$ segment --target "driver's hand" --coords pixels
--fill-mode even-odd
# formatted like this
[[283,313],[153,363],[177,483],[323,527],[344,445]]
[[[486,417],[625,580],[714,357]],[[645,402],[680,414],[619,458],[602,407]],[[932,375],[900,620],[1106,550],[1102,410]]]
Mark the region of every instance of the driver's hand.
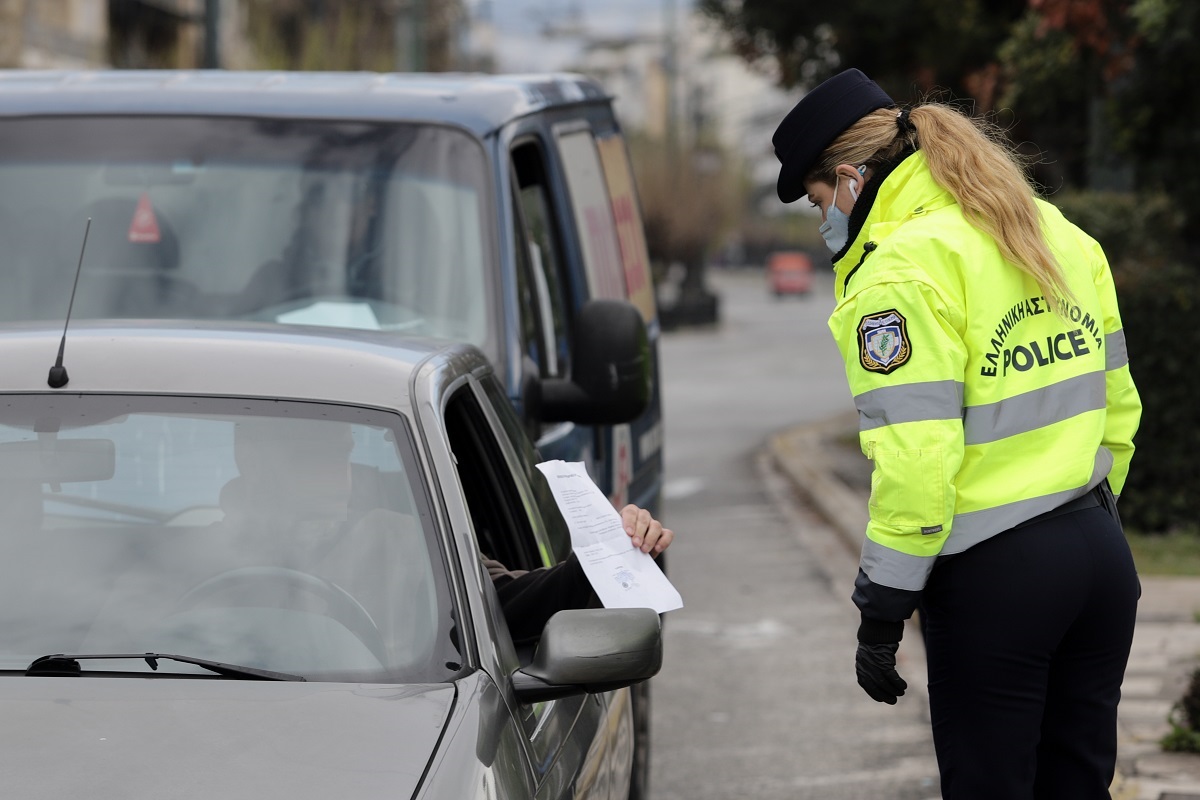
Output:
[[650,512],[633,504],[628,504],[621,510],[622,522],[626,532],[630,536],[634,547],[653,556],[659,555],[669,547],[674,537],[673,531],[665,528],[651,516]]

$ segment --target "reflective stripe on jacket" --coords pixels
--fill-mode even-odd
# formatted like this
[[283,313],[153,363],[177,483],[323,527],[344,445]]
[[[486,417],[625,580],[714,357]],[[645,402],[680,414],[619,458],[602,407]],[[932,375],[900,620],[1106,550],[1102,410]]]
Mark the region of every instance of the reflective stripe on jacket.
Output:
[[1111,272],[1101,248],[1052,206],[1038,200],[1046,236],[1067,277],[1073,297],[1046,299],[1033,278],[1004,261],[993,239],[968,224],[954,198],[934,181],[920,150],[898,164],[864,200],[871,204],[854,240],[835,265],[837,305],[828,323],[842,353],[859,418],[861,450],[873,461],[870,514],[854,599],[866,616],[890,621],[909,617],[937,557],[958,552],[1086,493],[1106,477],[1118,495],[1126,479],[1142,405],[1131,379]]

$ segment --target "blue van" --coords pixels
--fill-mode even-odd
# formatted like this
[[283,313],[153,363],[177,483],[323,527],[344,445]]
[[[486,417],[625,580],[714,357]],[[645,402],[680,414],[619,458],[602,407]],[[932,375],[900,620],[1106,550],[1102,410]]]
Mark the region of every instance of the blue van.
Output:
[[[81,72],[0,71],[0,238],[6,252],[0,322],[61,319],[66,313],[86,220],[92,220],[73,310],[77,318],[233,318],[278,323],[388,330],[471,342],[490,356],[543,456],[581,462],[617,506],[631,501],[658,512],[662,483],[662,430],[657,375],[658,324],[641,216],[624,139],[604,91],[577,75],[509,76],[415,74],[125,71]],[[631,365],[628,384],[602,398],[594,394],[609,385],[625,314],[613,305],[635,308],[647,335],[647,361]],[[590,404],[578,388],[591,382]],[[599,377],[582,374],[600,364]]]
[[[0,71],[0,240],[4,253],[0,324],[63,319],[73,301],[73,318],[229,319],[384,331],[469,342],[487,354],[542,457],[582,462],[616,506],[632,501],[658,514],[663,481],[662,435],[657,358],[659,327],[638,199],[627,149],[609,98],[596,83],[575,75],[516,76],[338,73],[114,71],[86,72]],[[648,768],[649,684],[635,690],[635,771],[630,797],[645,797]]]

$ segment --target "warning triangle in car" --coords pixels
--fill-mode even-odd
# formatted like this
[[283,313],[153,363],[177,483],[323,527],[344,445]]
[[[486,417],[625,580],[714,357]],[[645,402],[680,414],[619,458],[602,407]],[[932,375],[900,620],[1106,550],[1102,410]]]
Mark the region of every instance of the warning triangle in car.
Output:
[[161,236],[159,226],[147,192],[142,192],[135,210],[128,233],[128,241],[135,243],[159,243]]

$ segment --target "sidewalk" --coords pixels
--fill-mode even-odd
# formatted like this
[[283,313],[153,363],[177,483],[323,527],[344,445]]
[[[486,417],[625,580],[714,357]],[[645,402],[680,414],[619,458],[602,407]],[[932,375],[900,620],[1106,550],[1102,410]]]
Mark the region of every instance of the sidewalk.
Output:
[[[1200,578],[1143,576],[1135,637],[1123,687],[1118,722],[1118,773],[1112,787],[1113,800],[1200,800],[1200,754],[1163,753],[1157,742],[1171,730],[1167,718],[1173,704],[1183,695],[1193,670],[1200,666]],[[852,412],[819,425],[790,429],[773,437],[768,448],[777,466],[855,553],[859,550],[866,524],[871,465],[857,450],[857,416]],[[925,666],[917,635],[905,635],[906,672],[919,677],[909,681],[910,687],[925,693]]]

